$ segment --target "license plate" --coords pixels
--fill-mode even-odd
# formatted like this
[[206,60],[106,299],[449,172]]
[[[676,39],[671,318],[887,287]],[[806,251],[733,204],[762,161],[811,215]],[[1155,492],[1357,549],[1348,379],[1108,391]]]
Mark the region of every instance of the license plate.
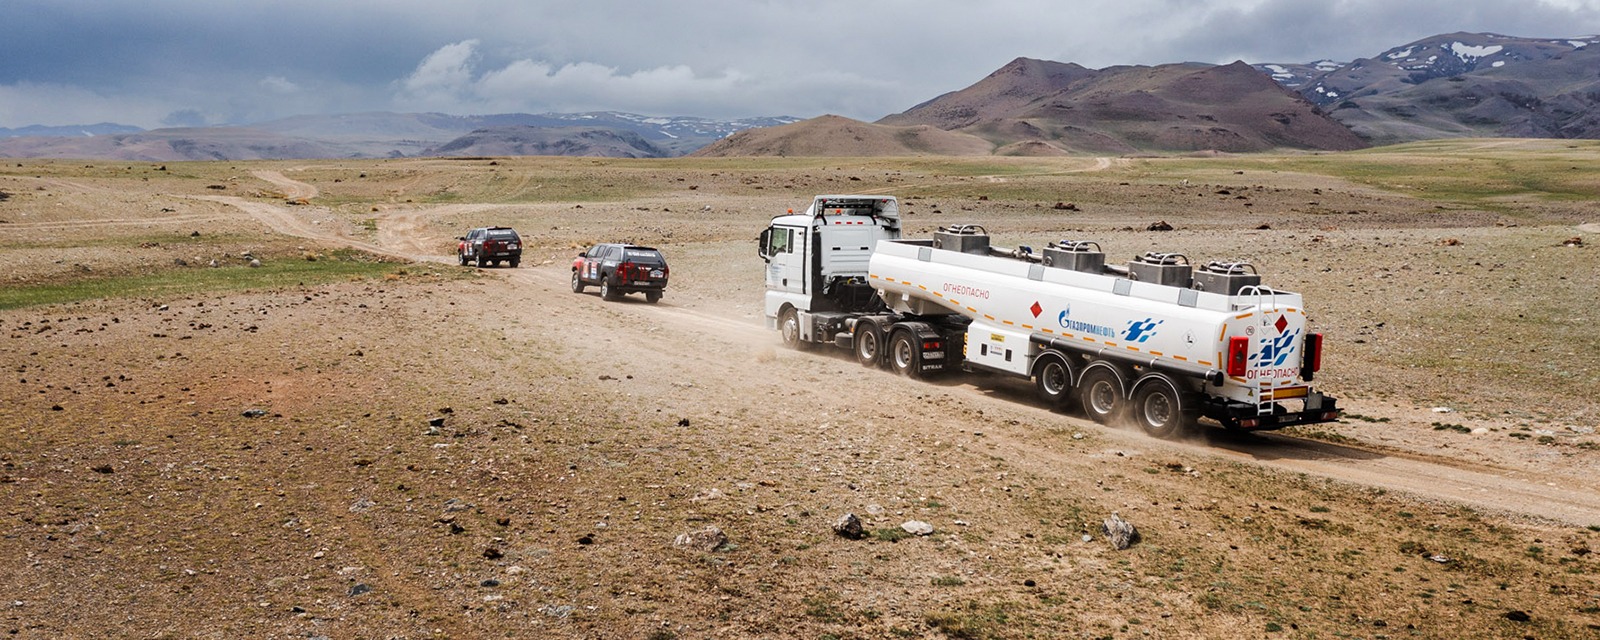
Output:
[[663,277],[663,270],[655,269],[650,271],[650,276],[654,278],[658,278]]

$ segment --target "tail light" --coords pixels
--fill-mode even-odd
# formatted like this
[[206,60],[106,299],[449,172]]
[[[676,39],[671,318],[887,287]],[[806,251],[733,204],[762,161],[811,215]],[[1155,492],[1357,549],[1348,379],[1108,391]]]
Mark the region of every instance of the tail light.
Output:
[[1301,373],[1301,378],[1308,381],[1312,380],[1316,371],[1320,370],[1322,346],[1322,333],[1310,333],[1305,337]]
[[1307,372],[1316,372],[1320,370],[1322,356],[1323,336],[1321,333],[1312,333],[1307,335],[1305,342],[1305,368]]
[[923,341],[922,345],[923,351],[936,351],[943,348],[943,344],[941,340],[928,339]]
[[1246,372],[1249,352],[1249,338],[1243,336],[1229,337],[1227,357],[1227,375],[1232,376],[1244,376]]
[[622,282],[626,283],[635,279],[635,272],[636,266],[631,262],[624,262],[619,265],[618,271],[619,277]]

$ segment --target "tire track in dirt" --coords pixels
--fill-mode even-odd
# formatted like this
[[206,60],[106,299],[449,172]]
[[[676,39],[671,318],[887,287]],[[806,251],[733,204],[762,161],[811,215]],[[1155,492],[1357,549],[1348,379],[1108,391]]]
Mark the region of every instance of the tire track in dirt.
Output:
[[[938,387],[972,403],[1006,403],[1025,412],[1036,411],[1040,424],[1065,421],[1078,428],[1095,429],[1120,446],[1150,450],[1181,450],[1219,460],[1228,460],[1398,492],[1424,499],[1465,505],[1491,513],[1520,515],[1583,526],[1600,526],[1600,484],[1574,485],[1572,478],[1550,479],[1530,470],[1507,470],[1454,458],[1403,454],[1321,442],[1277,434],[1235,434],[1213,429],[1189,443],[1154,440],[1139,433],[1104,427],[1083,419],[1064,416],[1033,405],[1026,397],[992,393],[975,381]],[[317,240],[415,261],[451,262],[453,257],[422,253],[432,240],[416,237],[426,218],[442,210],[411,210],[381,216],[377,245],[322,230],[308,223],[288,207],[225,196],[196,196],[238,207],[278,233]],[[676,334],[701,335],[709,330],[755,344],[776,341],[760,324],[673,305],[640,303],[622,306],[625,312],[645,315]],[[557,294],[570,289],[570,272],[565,264],[553,262],[521,269],[494,270],[511,281]],[[1048,451],[1019,446],[1039,463],[1048,467],[1057,463]],[[1069,171],[1105,170],[1114,164],[1110,158],[1099,158],[1093,167]],[[274,184],[294,182],[276,172],[260,172]],[[576,296],[562,310],[582,314],[584,306]],[[295,193],[316,193],[314,189],[281,185]],[[807,354],[803,357],[828,358],[826,354]],[[700,364],[715,367],[712,360]]]
[[1491,513],[1524,515],[1581,526],[1600,526],[1600,484],[1575,484],[1572,478],[1551,479],[1530,471],[1511,470],[1446,457],[1385,451],[1322,442],[1273,433],[1235,434],[1219,431],[1207,434],[1204,446],[1216,455],[1282,469],[1466,505]]
[[146,218],[117,218],[97,220],[85,220],[45,222],[10,223],[0,227],[0,231],[9,230],[71,230],[107,227],[207,222],[223,220],[224,216],[209,214],[187,214],[183,215],[165,216]]
[[265,170],[254,170],[251,174],[272,184],[282,190],[286,200],[310,199],[319,195],[319,191],[314,185],[289,179],[280,172]]

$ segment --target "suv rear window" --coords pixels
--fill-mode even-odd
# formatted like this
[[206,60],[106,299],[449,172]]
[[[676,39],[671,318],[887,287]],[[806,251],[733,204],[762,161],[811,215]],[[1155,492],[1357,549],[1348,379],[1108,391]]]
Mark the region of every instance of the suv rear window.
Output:
[[654,249],[649,249],[629,248],[624,251],[624,258],[627,260],[645,263],[658,264],[665,262],[658,251]]
[[498,230],[492,230],[488,231],[488,236],[492,238],[507,239],[516,239],[518,236],[514,230],[506,229],[502,229]]

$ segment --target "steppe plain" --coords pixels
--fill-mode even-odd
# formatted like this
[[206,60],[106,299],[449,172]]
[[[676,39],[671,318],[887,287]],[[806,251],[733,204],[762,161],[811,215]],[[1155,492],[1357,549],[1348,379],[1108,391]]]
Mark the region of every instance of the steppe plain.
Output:
[[[1600,404],[1600,331],[1594,312],[1600,280],[1600,143],[1466,139],[1336,154],[1135,158],[817,158],[629,161],[583,158],[490,158],[178,163],[14,160],[0,169],[0,553],[0,632],[8,637],[252,638],[1590,638],[1600,636]],[[904,199],[908,234],[976,221],[1004,245],[1095,239],[1115,262],[1152,250],[1253,262],[1269,284],[1301,292],[1330,346],[1317,384],[1346,408],[1341,422],[1250,436],[1209,429],[1183,442],[1160,441],[1040,407],[1026,383],[969,375],[920,382],[862,368],[841,354],[785,351],[761,323],[762,266],[753,241],[768,219],[823,193],[888,193]],[[569,292],[569,262],[589,242],[624,239],[659,246],[671,259],[673,284],[660,305]],[[529,246],[518,270],[455,266],[454,235],[487,223],[518,227]],[[1139,527],[1141,542],[1116,551],[1099,530],[1113,512]],[[714,526],[727,536],[714,550],[674,545],[677,536]],[[857,541],[836,536],[830,526],[846,512],[860,515],[871,535]],[[902,532],[911,519],[933,525],[926,537]]]

